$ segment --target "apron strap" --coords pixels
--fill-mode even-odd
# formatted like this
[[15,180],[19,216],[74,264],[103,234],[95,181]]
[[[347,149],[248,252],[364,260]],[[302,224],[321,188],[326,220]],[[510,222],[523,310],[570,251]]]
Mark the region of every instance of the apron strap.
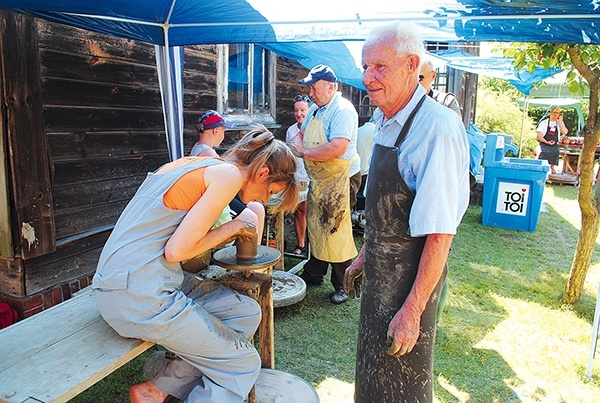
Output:
[[395,147],[398,148],[408,133],[418,110],[419,110],[424,101],[427,96],[426,93],[419,101],[409,116],[402,129],[395,143]]

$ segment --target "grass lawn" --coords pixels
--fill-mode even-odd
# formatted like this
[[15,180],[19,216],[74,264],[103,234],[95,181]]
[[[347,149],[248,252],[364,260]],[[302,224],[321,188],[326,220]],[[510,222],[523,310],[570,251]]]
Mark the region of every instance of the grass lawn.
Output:
[[[435,355],[435,394],[437,402],[600,402],[600,355],[595,358],[592,381],[585,378],[597,290],[600,279],[600,251],[594,254],[581,301],[572,306],[563,305],[560,300],[565,287],[578,234],[580,215],[576,199],[577,188],[569,186],[546,186],[537,230],[533,233],[481,226],[481,206],[470,206],[455,238],[449,260],[449,291],[443,316],[439,319]],[[332,305],[328,299],[333,287],[328,283],[321,286],[309,288],[305,299],[301,303],[275,310],[275,350],[276,368],[302,377],[315,387],[323,403],[352,402],[359,301],[354,300],[340,306]],[[73,400],[77,402],[126,402],[128,386],[143,380],[144,354]],[[293,266],[298,260],[286,258],[286,268]]]

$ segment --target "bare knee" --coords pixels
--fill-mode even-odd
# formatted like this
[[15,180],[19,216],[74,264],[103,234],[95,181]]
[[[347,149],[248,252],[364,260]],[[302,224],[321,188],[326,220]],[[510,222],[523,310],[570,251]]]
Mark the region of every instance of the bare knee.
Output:
[[265,209],[263,205],[263,204],[256,202],[249,202],[246,207],[256,215],[258,222],[260,222],[264,221],[265,215]]

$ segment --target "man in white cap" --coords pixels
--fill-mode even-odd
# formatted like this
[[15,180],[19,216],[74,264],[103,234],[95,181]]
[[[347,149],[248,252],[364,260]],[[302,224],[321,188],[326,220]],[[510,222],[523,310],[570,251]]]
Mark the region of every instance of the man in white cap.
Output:
[[309,86],[309,95],[314,103],[310,108],[302,125],[302,131],[291,141],[291,147],[296,155],[304,158],[305,166],[310,178],[307,212],[307,226],[311,249],[311,255],[305,266],[301,276],[308,285],[321,285],[330,263],[332,267],[331,280],[335,290],[330,298],[332,303],[339,304],[346,302],[348,298],[343,289],[343,278],[345,270],[357,254],[352,232],[351,207],[356,201],[356,194],[360,185],[360,159],[356,150],[358,125],[358,115],[353,105],[338,92],[338,82],[334,71],[327,65],[317,65],[299,83]]

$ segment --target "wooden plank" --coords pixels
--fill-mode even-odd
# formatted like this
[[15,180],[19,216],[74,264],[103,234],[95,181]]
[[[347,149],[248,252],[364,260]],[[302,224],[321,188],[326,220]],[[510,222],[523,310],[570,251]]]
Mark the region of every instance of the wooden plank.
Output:
[[44,103],[47,105],[69,105],[103,107],[115,107],[130,108],[134,109],[161,108],[161,97],[159,87],[140,86],[129,84],[119,84],[101,83],[85,81],[69,81],[61,79],[45,78],[43,86]]
[[10,260],[0,259],[0,289],[3,294],[18,297],[23,297],[25,294],[25,284],[24,280],[25,274],[25,270],[22,264],[22,259],[12,259]]
[[70,209],[78,209],[83,206],[90,207],[105,203],[124,201],[129,201],[133,196],[145,178],[147,174],[138,174],[125,178],[118,178],[106,180],[98,180],[95,184],[87,182],[68,184],[53,187],[53,193],[55,212],[55,217],[62,211]]
[[130,40],[110,35],[107,35],[58,23],[51,22],[43,19],[36,19],[40,48],[51,49],[61,51],[68,51],[73,53],[113,59],[120,59],[124,61],[134,61],[137,63],[150,66],[156,64],[155,56],[154,45],[138,41]]
[[55,247],[55,237],[51,191],[49,152],[44,129],[41,83],[40,77],[36,31],[33,17],[5,11],[1,11],[0,16],[1,29],[0,40],[2,71],[2,99],[6,109],[8,141],[10,158],[16,221],[12,224],[18,229],[19,240],[14,243],[21,248],[21,256],[26,259],[52,252]]
[[[11,224],[10,193],[8,153],[5,146],[8,142],[7,137],[7,130],[5,123],[8,119],[6,108],[4,108],[4,102],[0,106],[0,258],[9,259],[14,258],[13,239]],[[3,69],[0,62],[0,70]],[[0,77],[4,76],[0,71]],[[3,86],[0,81],[0,88]]]
[[64,243],[58,243],[56,252],[33,259],[25,261],[26,273],[24,282],[28,295],[34,295],[38,293],[42,293],[58,284],[68,284],[73,280],[93,275],[102,249],[111,231],[112,226],[93,234],[87,233],[79,239],[74,239]]
[[62,161],[55,164],[55,170],[54,185],[57,186],[81,183],[87,183],[91,186],[98,181],[119,179],[123,180],[152,172],[168,161],[168,155],[166,151],[159,153],[147,153],[143,155],[133,155],[113,158],[109,156],[105,158],[91,158],[68,161]]
[[[0,356],[4,357],[0,363],[0,400],[7,402],[22,402],[28,399],[44,402],[65,402],[78,394],[151,347],[153,343],[121,337],[102,319],[97,308],[93,291],[89,288],[73,298],[0,331]],[[25,336],[28,342],[23,342]]]
[[[130,130],[126,131],[100,132],[48,132],[48,139],[54,163],[80,159],[116,157],[120,156],[130,158],[135,155],[143,155],[149,153],[166,153],[166,140],[164,131],[153,130],[137,131]],[[197,141],[197,135],[193,136]]]
[[114,59],[109,56],[99,56],[87,54],[73,53],[74,49],[58,50],[40,48],[41,72],[43,79],[61,79],[66,82],[72,81],[101,83],[142,87],[159,88],[155,62],[150,65],[145,65],[133,60]]
[[94,206],[82,206],[80,209],[67,212],[61,212],[56,214],[57,234],[57,239],[61,239],[74,236],[78,234],[90,231],[103,226],[114,224],[124,209],[128,201],[120,201],[122,202],[105,203]]
[[80,106],[59,106],[45,105],[44,114],[45,121],[48,132],[70,132],[81,133],[89,131],[109,131],[142,130],[146,129],[164,132],[164,120],[162,112],[162,107],[160,105],[153,109],[139,109],[106,107]]

